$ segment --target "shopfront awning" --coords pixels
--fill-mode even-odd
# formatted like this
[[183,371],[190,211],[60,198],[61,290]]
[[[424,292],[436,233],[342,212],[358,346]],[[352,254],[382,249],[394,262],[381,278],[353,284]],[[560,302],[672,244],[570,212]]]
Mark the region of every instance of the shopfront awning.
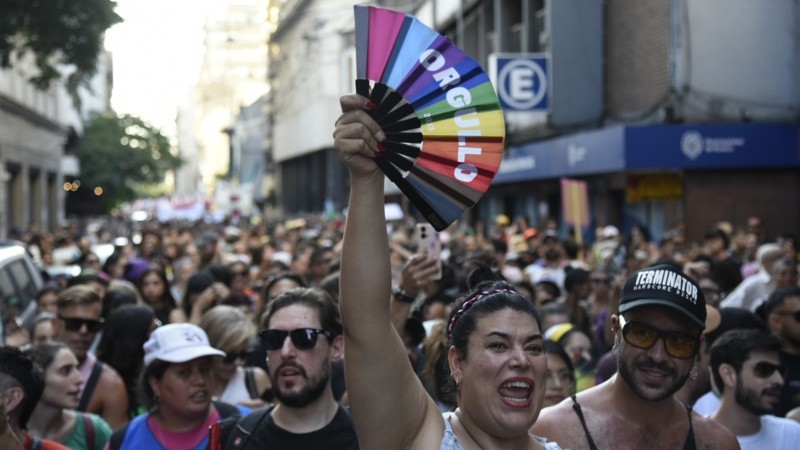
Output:
[[542,179],[599,174],[623,171],[656,170],[683,170],[786,167],[800,167],[800,127],[795,124],[750,124],[669,125],[618,125],[507,148],[499,172],[492,183],[500,184]]

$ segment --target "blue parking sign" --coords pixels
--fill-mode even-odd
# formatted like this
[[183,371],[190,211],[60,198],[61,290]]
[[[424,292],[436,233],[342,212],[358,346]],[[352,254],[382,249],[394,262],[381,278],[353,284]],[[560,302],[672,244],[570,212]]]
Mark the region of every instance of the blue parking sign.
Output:
[[490,56],[490,71],[493,76],[496,89],[503,110],[520,111],[548,111],[550,106],[549,97],[549,60],[546,54],[520,53],[522,54],[495,54]]

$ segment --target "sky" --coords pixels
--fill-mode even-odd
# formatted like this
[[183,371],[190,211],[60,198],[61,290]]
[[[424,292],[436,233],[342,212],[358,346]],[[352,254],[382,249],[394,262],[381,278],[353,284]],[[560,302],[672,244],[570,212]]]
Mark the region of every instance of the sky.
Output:
[[128,113],[139,117],[159,128],[169,136],[175,136],[175,119],[178,105],[186,99],[190,88],[196,81],[203,55],[203,28],[207,13],[223,2],[214,0],[117,0],[116,12],[123,18],[123,22],[115,25],[106,32],[106,49],[112,52],[114,85],[111,100],[112,108],[118,113]]

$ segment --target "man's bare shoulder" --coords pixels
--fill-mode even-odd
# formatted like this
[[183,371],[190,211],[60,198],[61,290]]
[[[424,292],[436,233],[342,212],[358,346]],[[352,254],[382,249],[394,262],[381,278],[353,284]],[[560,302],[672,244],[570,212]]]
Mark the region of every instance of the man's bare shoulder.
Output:
[[576,414],[573,408],[574,403],[571,398],[568,398],[555,405],[543,408],[534,426],[534,430],[540,427],[555,423],[556,424],[563,423],[564,420],[568,420],[573,417],[577,420]]
[[[562,448],[568,448],[573,450],[588,449],[588,440],[576,410],[575,402],[570,397],[556,405],[543,409],[531,430],[533,434],[544,437],[551,441],[557,442]],[[582,411],[588,405],[595,405],[600,396],[604,395],[604,389],[602,385],[585,390],[577,395],[577,403]],[[593,406],[589,406],[590,411]]]
[[698,449],[719,449],[724,450],[741,448],[735,436],[725,427],[713,419],[704,417],[694,412],[692,419],[694,432]]

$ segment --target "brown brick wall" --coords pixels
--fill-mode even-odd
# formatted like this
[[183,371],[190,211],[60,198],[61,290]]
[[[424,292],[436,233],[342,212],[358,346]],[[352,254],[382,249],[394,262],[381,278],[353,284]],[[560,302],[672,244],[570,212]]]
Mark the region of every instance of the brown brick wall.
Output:
[[611,117],[631,115],[656,108],[668,92],[670,83],[669,72],[670,0],[608,0],[606,4],[606,36],[605,41],[606,63],[605,71],[606,87],[606,108]]
[[755,215],[762,217],[767,237],[771,237],[787,233],[800,236],[800,172],[793,170],[754,170],[743,171],[707,172],[689,172],[685,174],[685,191],[684,212],[687,239],[698,240],[719,221],[728,221],[736,228],[743,227],[748,216]]

